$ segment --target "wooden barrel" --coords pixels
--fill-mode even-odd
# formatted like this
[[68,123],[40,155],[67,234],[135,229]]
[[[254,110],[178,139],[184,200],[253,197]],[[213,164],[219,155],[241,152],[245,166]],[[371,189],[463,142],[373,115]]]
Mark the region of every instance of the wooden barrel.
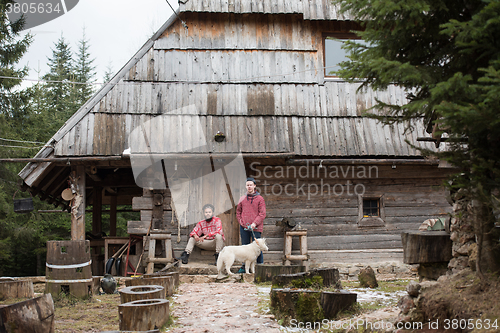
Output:
[[157,285],[143,285],[139,286],[134,286],[122,288],[120,294],[121,304],[126,303],[138,300],[153,299],[158,299],[162,298],[162,294],[165,295],[164,287]]
[[0,280],[0,301],[2,300],[16,298],[33,298],[34,296],[33,282],[28,280]]
[[143,278],[137,278],[124,281],[127,287],[131,286],[156,285],[164,286],[164,290],[161,298],[165,298],[173,295],[174,289],[174,281],[172,276],[157,276],[159,277]]
[[47,241],[47,248],[46,273],[46,293],[50,293],[55,296],[61,293],[70,294],[79,298],[86,298],[92,295],[93,284],[91,266],[90,243],[87,239],[83,241]]
[[147,300],[139,300],[118,305],[119,317],[119,327],[120,331],[146,331],[161,327],[169,320],[169,301],[164,299],[151,299]]

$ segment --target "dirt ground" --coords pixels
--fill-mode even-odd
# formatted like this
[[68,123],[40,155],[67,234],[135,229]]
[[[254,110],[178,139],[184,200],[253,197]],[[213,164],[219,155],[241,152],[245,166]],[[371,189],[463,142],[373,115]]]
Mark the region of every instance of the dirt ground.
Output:
[[227,332],[280,332],[278,324],[273,320],[271,315],[265,314],[260,306],[262,298],[258,294],[257,288],[254,284],[246,283],[187,283],[180,285],[173,307],[171,314],[175,319],[172,327],[167,331],[176,333]]

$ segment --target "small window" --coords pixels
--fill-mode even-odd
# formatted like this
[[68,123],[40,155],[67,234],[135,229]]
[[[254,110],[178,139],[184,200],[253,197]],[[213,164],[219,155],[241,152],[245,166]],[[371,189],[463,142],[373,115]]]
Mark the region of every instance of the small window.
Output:
[[378,199],[363,199],[363,217],[380,217],[380,200]]
[[361,194],[358,198],[359,211],[358,214],[358,227],[385,227],[385,212],[383,200],[383,196],[375,197],[362,197]]
[[343,49],[342,47],[345,41],[350,40],[357,40],[361,41],[359,37],[352,33],[337,33],[333,34],[326,34],[323,36],[324,48],[324,56],[325,76],[335,77],[334,72],[340,69],[339,64],[344,61],[348,60],[347,54],[347,50]]

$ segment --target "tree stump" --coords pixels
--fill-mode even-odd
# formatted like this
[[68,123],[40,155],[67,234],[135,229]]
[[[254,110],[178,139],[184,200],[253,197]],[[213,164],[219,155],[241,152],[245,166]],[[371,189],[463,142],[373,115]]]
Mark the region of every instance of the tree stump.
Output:
[[299,322],[320,322],[324,317],[323,311],[320,300],[322,292],[309,290],[293,290],[289,289],[273,288],[270,295],[271,305],[272,312],[277,320],[283,320],[282,326],[287,326],[290,322],[291,319],[295,319]]
[[148,300],[141,300],[125,303],[118,306],[119,314],[119,331],[146,331],[161,327],[169,320],[169,301],[164,299],[152,299]]
[[24,333],[28,332],[33,333],[53,333],[55,328],[54,315],[54,304],[51,294],[46,294],[40,297],[9,305],[0,308],[0,332],[19,333]]
[[162,286],[164,289],[161,298],[165,298],[173,295],[174,291],[174,277],[170,276],[157,276],[159,277],[144,278],[140,278],[132,279],[125,281],[127,287],[133,286],[156,285]]
[[178,287],[180,282],[179,279],[179,272],[175,271],[177,272],[156,272],[152,274],[145,274],[144,273],[143,278],[150,278],[168,276],[172,276],[174,280],[174,285],[176,289]]
[[138,300],[153,299],[160,299],[165,293],[164,287],[157,285],[142,285],[140,286],[133,286],[124,288],[120,291],[120,295],[121,303],[126,303]]
[[452,242],[448,233],[444,231],[407,231],[401,233],[404,256],[404,263],[409,264],[435,263],[442,262],[449,262],[452,258]]
[[327,292],[325,291],[321,293],[321,300],[320,300],[324,315],[325,318],[330,319],[334,319],[339,312],[350,309],[357,301],[357,294],[355,293],[344,291],[343,290],[338,292]]
[[254,277],[254,281],[258,283],[272,281],[273,277],[278,275],[285,274],[290,274],[302,272],[305,272],[306,268],[305,266],[288,266],[278,265],[260,264],[255,266],[256,270]]
[[10,280],[0,281],[0,300],[3,300],[13,298],[33,298],[34,296],[33,284],[32,281],[24,280],[16,280],[8,281]]
[[285,274],[274,276],[272,280],[275,287],[283,288],[287,287],[320,289],[326,287],[333,287],[338,290],[342,288],[338,269],[334,268],[325,268],[323,269],[316,269],[306,272],[302,272],[294,274]]

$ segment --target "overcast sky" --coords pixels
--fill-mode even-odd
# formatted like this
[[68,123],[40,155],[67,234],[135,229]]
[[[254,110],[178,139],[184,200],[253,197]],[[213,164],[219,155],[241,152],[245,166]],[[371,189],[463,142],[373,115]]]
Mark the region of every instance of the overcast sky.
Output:
[[[80,0],[76,6],[65,14],[51,21],[33,28],[29,31],[34,35],[34,40],[19,65],[21,66],[28,65],[31,69],[28,77],[34,79],[38,77],[38,69],[41,77],[48,72],[47,58],[52,56],[54,45],[62,35],[70,45],[74,54],[78,49],[78,41],[82,39],[82,34],[84,26],[86,36],[90,44],[90,54],[95,60],[97,82],[101,82],[109,64],[115,74],[162,25],[173,14],[166,0]],[[168,0],[175,10],[178,6],[176,0]]]

